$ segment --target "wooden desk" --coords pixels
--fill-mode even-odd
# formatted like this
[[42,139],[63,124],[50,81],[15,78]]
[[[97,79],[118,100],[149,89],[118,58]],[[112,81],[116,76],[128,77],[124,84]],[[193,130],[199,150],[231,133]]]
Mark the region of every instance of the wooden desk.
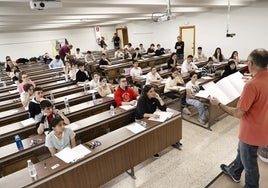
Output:
[[[92,151],[92,152],[74,163],[65,163],[56,157],[53,157],[41,162],[35,164],[38,174],[37,178],[33,179],[29,177],[28,172],[26,168],[0,179],[0,183],[1,187],[17,188],[18,187],[32,187],[49,188],[55,187],[55,185],[60,188],[77,187],[75,188],[90,187],[97,187],[105,183],[147,159],[151,157],[156,153],[177,142],[182,138],[181,118],[180,113],[176,113],[172,118],[163,123],[156,122],[145,120],[147,123],[147,127],[145,131],[135,134],[130,131],[125,127],[119,129],[97,138],[97,140],[103,144]],[[60,166],[53,170],[50,168],[56,164]],[[44,168],[44,163],[46,163],[47,168]]]

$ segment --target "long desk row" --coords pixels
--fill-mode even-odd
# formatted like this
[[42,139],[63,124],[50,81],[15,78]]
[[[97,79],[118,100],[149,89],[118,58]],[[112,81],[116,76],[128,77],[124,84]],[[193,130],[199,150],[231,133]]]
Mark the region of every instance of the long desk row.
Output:
[[[154,154],[181,140],[182,136],[182,132],[181,117],[180,113],[176,112],[173,117],[162,123],[143,119],[143,121],[147,122],[147,126],[145,130],[139,133],[135,134],[125,127],[123,127],[95,139],[102,143],[102,145],[94,149],[87,155],[83,158],[73,163],[65,163],[56,157],[52,157],[36,164],[35,164],[38,174],[35,180],[29,177],[27,169],[23,169],[0,179],[0,183],[1,187],[42,187],[48,188],[57,186],[66,188],[71,187],[97,187],[103,184],[117,176],[125,172],[129,169],[133,169],[138,164],[149,158]],[[52,168],[55,164],[59,164],[57,168],[53,169]],[[14,181],[15,178],[18,181]]]

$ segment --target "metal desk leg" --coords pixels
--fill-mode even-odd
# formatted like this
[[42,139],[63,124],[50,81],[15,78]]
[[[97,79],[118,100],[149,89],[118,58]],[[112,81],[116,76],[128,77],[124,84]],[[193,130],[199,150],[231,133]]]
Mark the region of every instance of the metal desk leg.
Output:
[[129,174],[133,179],[137,179],[136,178],[134,170],[134,167],[132,167],[131,169],[130,167],[130,172],[128,171],[126,171],[128,175]]

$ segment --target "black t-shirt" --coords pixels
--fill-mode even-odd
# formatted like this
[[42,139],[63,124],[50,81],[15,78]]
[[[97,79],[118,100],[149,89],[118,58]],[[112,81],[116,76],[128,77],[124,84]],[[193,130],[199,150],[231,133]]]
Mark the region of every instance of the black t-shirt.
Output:
[[163,54],[165,54],[164,49],[165,48],[160,48],[162,49],[157,49],[155,52],[155,56],[159,56]]
[[154,98],[149,99],[142,95],[142,96],[139,97],[137,104],[135,116],[136,116],[136,119],[141,119],[143,118],[145,113],[149,113],[151,114],[155,112],[157,108],[157,107],[162,111],[166,111],[166,107],[165,103],[162,107],[158,99]]
[[154,53],[154,49],[148,48],[147,53]]
[[[99,66],[102,65],[109,65],[108,61],[101,59],[100,58],[99,65]],[[101,69],[103,68],[98,67]],[[109,60],[108,58],[107,60]]]
[[171,64],[175,64],[174,63],[173,59],[169,59],[167,62],[167,64],[168,68],[172,68]]
[[76,82],[84,82],[89,79],[89,78],[86,73],[81,71],[80,69],[76,74]]
[[[178,54],[184,54],[184,42],[182,41],[180,42],[176,42],[175,47],[177,55]],[[177,49],[177,46],[181,46],[181,49]]]
[[117,36],[115,36],[113,40],[114,42],[114,44],[119,44],[120,38]]
[[[138,55],[135,51],[135,53],[133,53],[132,58],[132,60],[137,60],[141,59],[141,54],[139,52]],[[137,56],[137,59],[136,57]]]

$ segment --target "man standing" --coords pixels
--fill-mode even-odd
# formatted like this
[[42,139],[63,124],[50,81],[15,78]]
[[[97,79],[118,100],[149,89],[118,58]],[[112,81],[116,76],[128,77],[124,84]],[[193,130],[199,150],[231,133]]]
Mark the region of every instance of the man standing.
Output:
[[66,55],[67,57],[70,56],[71,52],[71,49],[74,47],[72,45],[66,44],[64,46],[63,45],[59,51],[59,55],[62,61],[64,62]]
[[117,34],[118,33],[114,33],[114,35],[112,39],[112,41],[114,44],[114,49],[120,48],[120,39]]
[[177,41],[175,45],[176,52],[177,56],[177,60],[183,59],[184,57],[184,43],[179,35],[177,38]]
[[245,184],[244,188],[259,188],[259,172],[257,160],[257,154],[258,146],[268,146],[268,128],[267,124],[268,120],[268,115],[267,111],[268,107],[268,84],[267,86],[268,78],[268,71],[267,67],[268,63],[268,52],[264,49],[256,49],[251,52],[248,58],[248,68],[253,78],[247,82],[244,87],[236,108],[221,104],[217,98],[212,98],[210,102],[214,105],[218,105],[220,109],[231,115],[240,119],[240,127],[238,149],[237,155],[233,165],[229,166],[222,164],[221,167],[224,173],[231,177],[234,182],[238,183],[240,180],[242,171],[245,170]]

